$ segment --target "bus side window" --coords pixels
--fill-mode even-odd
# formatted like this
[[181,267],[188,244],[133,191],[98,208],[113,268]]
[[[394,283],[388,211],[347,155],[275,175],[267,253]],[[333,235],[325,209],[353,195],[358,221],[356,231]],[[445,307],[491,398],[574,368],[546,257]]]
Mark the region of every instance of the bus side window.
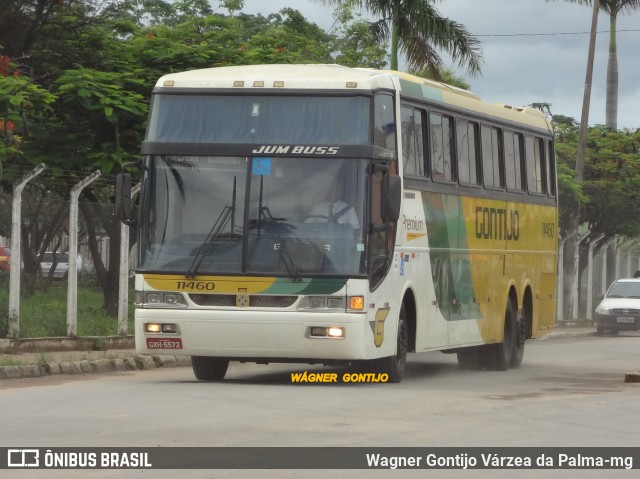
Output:
[[479,137],[478,132],[479,128],[477,123],[461,119],[456,120],[456,129],[458,160],[458,174],[461,183],[476,185],[481,184],[479,175],[480,169],[478,165],[478,143]]
[[527,184],[530,193],[543,194],[547,192],[546,175],[547,171],[545,166],[544,149],[542,144],[543,140],[536,137],[527,136],[525,140],[525,146],[527,170]]
[[384,278],[391,264],[391,260],[394,247],[395,232],[396,230],[394,222],[389,222],[385,225],[380,214],[382,198],[381,192],[382,180],[384,173],[377,171],[373,174],[371,181],[371,195],[370,202],[372,227],[370,228],[369,241],[369,267],[370,289],[374,290]]
[[546,139],[546,144],[547,160],[546,164],[547,168],[548,192],[549,196],[555,197],[556,193],[556,169],[554,151],[552,142]]
[[374,105],[374,145],[394,151],[396,150],[395,129],[393,98],[390,94],[384,94],[380,93],[375,96]]
[[481,134],[482,136],[482,155],[483,175],[484,185],[488,187],[497,188],[502,188],[504,184],[503,181],[503,165],[501,159],[501,130],[495,127],[483,125]]
[[429,116],[429,134],[431,159],[430,160],[433,179],[438,180],[452,181],[454,179],[453,166],[453,121],[451,117],[432,112]]
[[507,188],[511,191],[523,191],[525,183],[523,179],[524,168],[522,162],[523,157],[522,152],[522,134],[509,131],[504,131],[504,146],[505,166],[506,182]]
[[419,110],[408,107],[402,107],[401,112],[401,127],[404,175],[415,176],[424,176],[424,147],[423,112]]

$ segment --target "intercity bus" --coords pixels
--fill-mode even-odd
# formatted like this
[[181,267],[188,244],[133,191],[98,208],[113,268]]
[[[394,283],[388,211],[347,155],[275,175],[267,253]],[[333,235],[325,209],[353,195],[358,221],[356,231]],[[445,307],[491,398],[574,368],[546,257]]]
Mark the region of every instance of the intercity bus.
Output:
[[[398,383],[405,373],[407,353],[433,351],[454,352],[461,367],[497,370],[519,367],[526,339],[547,335],[554,323],[557,243],[557,200],[552,128],[539,110],[486,103],[470,92],[400,72],[349,68],[336,65],[262,65],[211,68],[162,76],[154,88],[146,138],[144,142],[137,244],[135,332],[138,353],[191,356],[196,379],[222,381],[230,361],[348,364]],[[349,213],[338,217],[315,208],[329,201],[329,191],[336,189]],[[120,176],[117,211],[124,218],[128,212],[130,177]]]

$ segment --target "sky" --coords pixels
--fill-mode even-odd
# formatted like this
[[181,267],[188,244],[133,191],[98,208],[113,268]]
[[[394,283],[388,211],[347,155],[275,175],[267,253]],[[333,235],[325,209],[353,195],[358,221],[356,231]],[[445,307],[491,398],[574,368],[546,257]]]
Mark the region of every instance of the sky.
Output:
[[[561,1],[549,2],[542,0],[444,0],[436,2],[436,7],[442,15],[464,25],[471,34],[480,40],[484,60],[481,76],[469,77],[465,70],[458,67],[443,53],[445,64],[470,83],[472,91],[486,101],[521,106],[537,103],[551,103],[551,113],[581,119],[592,12],[591,8]],[[618,128],[640,129],[640,48],[640,10],[618,16],[618,50],[619,84]],[[589,125],[605,124],[605,97],[609,34],[609,16],[601,12],[598,18],[598,30],[592,86]],[[244,13],[269,15],[285,7],[296,8],[308,19],[326,30],[333,25],[333,8],[315,0],[245,0]]]

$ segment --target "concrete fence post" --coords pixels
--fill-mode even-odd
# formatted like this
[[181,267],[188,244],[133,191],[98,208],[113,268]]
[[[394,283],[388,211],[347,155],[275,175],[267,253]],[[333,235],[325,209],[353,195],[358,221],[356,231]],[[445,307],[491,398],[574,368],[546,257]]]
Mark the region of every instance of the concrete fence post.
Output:
[[[129,276],[129,226],[121,222],[120,262],[119,287],[118,318],[118,334],[125,335],[128,333],[128,307],[129,299],[128,294]],[[140,183],[132,188],[131,193],[132,198],[140,189]]]
[[22,192],[26,184],[40,174],[47,167],[43,164],[41,164],[15,183],[13,188],[12,211],[11,257],[9,303],[9,326],[8,337],[13,338],[19,338],[20,285],[21,270],[22,266],[21,251],[21,206]]
[[589,243],[588,263],[587,266],[588,269],[587,274],[587,294],[586,301],[587,299],[586,310],[586,319],[592,320],[593,316],[592,312],[593,304],[593,252],[596,245],[604,236],[604,234],[600,234]]
[[74,186],[71,190],[70,205],[69,230],[69,253],[68,280],[67,303],[67,336],[77,336],[77,267],[78,233],[78,210],[79,196],[84,188],[99,177],[102,171],[97,170]]

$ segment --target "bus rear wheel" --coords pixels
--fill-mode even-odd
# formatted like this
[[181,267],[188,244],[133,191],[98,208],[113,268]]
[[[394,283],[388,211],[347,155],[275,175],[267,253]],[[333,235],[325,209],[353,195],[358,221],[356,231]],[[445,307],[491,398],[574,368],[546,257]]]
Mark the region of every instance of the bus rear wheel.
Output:
[[511,300],[507,300],[504,322],[504,334],[502,343],[485,346],[482,352],[484,362],[487,369],[492,370],[505,371],[511,366],[514,353],[517,349],[518,335],[518,328],[515,309]]
[[516,338],[512,355],[510,366],[510,368],[515,369],[519,368],[521,366],[524,355],[525,343],[527,335],[527,324],[526,318],[522,315],[518,315],[516,321]]
[[195,376],[198,380],[211,381],[222,381],[224,378],[228,369],[229,361],[213,357],[192,356],[191,360],[192,362],[192,368]]
[[393,383],[400,383],[403,377],[406,369],[406,357],[409,345],[409,332],[404,303],[400,310],[398,322],[398,326],[396,352],[394,356],[382,358],[375,360],[376,368],[377,372],[388,375],[388,382]]

